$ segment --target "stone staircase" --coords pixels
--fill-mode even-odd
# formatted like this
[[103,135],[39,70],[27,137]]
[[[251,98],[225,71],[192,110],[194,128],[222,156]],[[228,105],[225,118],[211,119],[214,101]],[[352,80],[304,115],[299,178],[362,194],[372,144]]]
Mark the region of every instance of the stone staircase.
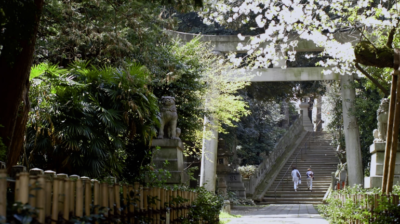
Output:
[[[322,200],[331,183],[331,172],[335,172],[338,162],[338,160],[335,155],[335,149],[332,145],[330,147],[331,137],[327,132],[308,132],[297,149],[293,153],[272,184],[264,196],[260,204],[315,204],[322,203]],[[297,192],[294,191],[291,175],[291,166],[296,166],[302,176],[302,184],[300,184]],[[313,184],[313,192],[307,191],[306,174],[307,168],[311,168],[314,173],[315,177]],[[307,142],[307,148],[305,151],[305,145]],[[296,163],[296,154],[297,158],[297,166]]]

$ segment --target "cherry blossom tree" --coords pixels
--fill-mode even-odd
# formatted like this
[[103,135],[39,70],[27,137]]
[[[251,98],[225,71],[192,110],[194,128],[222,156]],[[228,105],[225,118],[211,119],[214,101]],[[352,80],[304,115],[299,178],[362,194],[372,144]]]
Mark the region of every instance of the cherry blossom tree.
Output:
[[[389,93],[390,74],[393,70],[395,54],[394,48],[399,48],[400,42],[397,34],[400,15],[400,4],[393,0],[271,0],[205,0],[204,9],[201,13],[205,23],[217,22],[227,26],[239,26],[251,24],[253,29],[258,34],[248,38],[247,44],[239,44],[236,49],[247,52],[247,56],[238,58],[234,53],[229,56],[230,60],[236,65],[243,65],[243,61],[250,69],[267,68],[271,65],[278,65],[280,60],[294,61],[297,48],[300,42],[309,41],[324,50],[318,55],[329,57],[324,61],[319,61],[319,65],[325,67],[323,74],[335,73],[343,75],[358,73],[368,78],[374,87],[378,88],[385,96],[392,95],[390,106],[392,113],[389,117],[389,123],[387,145],[385,157],[383,191],[390,192],[393,179],[394,165],[390,165],[396,156],[398,127],[400,122],[400,109],[395,106],[397,76],[393,75],[391,93]],[[238,39],[245,40],[245,36],[239,34]],[[400,94],[397,94],[397,104],[400,103]],[[309,57],[315,57],[312,53]],[[357,172],[357,176],[363,174]]]
[[[231,61],[238,65],[245,59],[251,68],[268,67],[272,64],[277,65],[279,60],[286,59],[290,61],[295,61],[296,48],[300,41],[311,41],[318,47],[324,49],[321,55],[331,58],[318,64],[327,68],[323,72],[327,74],[334,72],[340,74],[353,73],[355,68],[360,75],[364,75],[374,83],[385,95],[389,95],[388,89],[375,77],[367,72],[360,64],[380,68],[393,67],[393,46],[397,44],[395,36],[399,20],[399,5],[390,0],[372,1],[366,0],[354,1],[333,0],[319,1],[297,0],[205,0],[205,6],[201,14],[205,23],[217,22],[227,26],[239,26],[250,23],[255,23],[252,29],[259,30],[258,35],[250,37],[247,45],[239,44],[236,49],[247,51],[247,56],[238,58],[233,55],[230,56]],[[244,40],[245,36],[239,34],[238,38]],[[317,55],[308,55],[312,58]]]

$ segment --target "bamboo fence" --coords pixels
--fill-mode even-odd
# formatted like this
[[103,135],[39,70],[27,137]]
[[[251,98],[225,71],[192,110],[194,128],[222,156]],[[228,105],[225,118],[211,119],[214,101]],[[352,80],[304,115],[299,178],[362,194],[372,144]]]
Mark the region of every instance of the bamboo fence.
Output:
[[[15,182],[8,182],[7,179],[6,169],[0,170],[0,216],[6,217],[7,201],[7,188],[11,188],[14,193],[14,201],[24,204],[28,204],[37,209],[37,213],[34,217],[38,223],[69,223],[72,219],[76,220],[101,216],[102,218],[101,223],[143,223],[159,224],[180,223],[185,219],[190,219],[189,212],[198,196],[196,192],[188,190],[170,189],[162,187],[146,187],[136,182],[132,185],[116,183],[115,179],[111,177],[106,182],[100,183],[98,180],[87,177],[80,177],[76,175],[57,174],[53,171],[43,171],[39,169],[33,169],[29,172],[21,172],[16,175]],[[100,223],[97,219],[88,223]],[[196,223],[203,223],[202,220],[197,220]]]
[[[399,202],[399,196],[391,194],[392,195],[372,194],[356,194],[352,195],[348,194],[342,194],[340,195],[334,195],[333,197],[341,202],[343,206],[349,200],[354,203],[356,208],[358,208],[363,211],[368,211],[370,215],[369,216],[365,216],[365,220],[369,221],[366,223],[372,223],[375,219],[377,215],[390,215],[387,210],[382,210],[382,206],[390,204],[398,206]],[[352,219],[345,220],[350,224],[360,224],[365,223],[360,220]]]

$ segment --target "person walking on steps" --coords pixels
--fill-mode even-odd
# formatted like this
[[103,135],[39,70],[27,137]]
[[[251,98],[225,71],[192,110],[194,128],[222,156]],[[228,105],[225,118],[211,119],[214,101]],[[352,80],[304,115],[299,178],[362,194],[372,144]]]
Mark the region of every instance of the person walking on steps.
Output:
[[307,177],[307,181],[308,189],[309,190],[312,192],[312,185],[314,178],[314,174],[312,170],[311,172],[311,168],[308,168],[307,172],[306,173]]
[[301,179],[301,175],[299,171],[295,168],[297,167],[292,167],[292,171],[291,174],[294,184],[294,190],[297,191],[298,187],[299,180]]

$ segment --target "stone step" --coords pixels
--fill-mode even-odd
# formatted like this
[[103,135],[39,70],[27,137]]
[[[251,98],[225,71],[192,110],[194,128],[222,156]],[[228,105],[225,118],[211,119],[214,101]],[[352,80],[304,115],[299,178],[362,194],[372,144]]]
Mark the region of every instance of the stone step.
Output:
[[281,200],[275,201],[261,202],[257,203],[257,205],[261,205],[278,204],[322,204],[322,198],[321,200],[309,201],[287,201]]
[[[296,191],[289,192],[283,191],[278,192],[277,190],[276,195],[277,198],[292,197],[322,197],[326,194],[325,193],[324,191],[312,191],[314,192],[306,191],[300,191],[294,192]],[[264,198],[275,198],[275,193],[273,192],[267,192]]]
[[281,201],[302,201],[306,202],[307,201],[322,201],[323,197],[299,197],[297,198],[275,198],[277,199],[273,198],[263,198],[262,201],[264,202]]
[[[317,204],[322,203],[322,200],[331,183],[331,173],[336,171],[338,162],[336,147],[330,145],[332,137],[326,133],[308,133],[300,145],[291,156],[278,174],[276,178],[265,194],[261,204],[306,204],[304,203]],[[291,173],[291,167],[295,165],[302,175],[302,183],[297,192],[294,191]],[[313,192],[310,192],[307,188],[307,183],[306,172],[309,167],[315,172],[316,180],[313,181]]]
[[[292,191],[294,186],[293,187],[293,183],[291,184],[282,184],[278,186],[277,185],[269,187],[269,191],[275,191],[276,188],[278,192],[279,191]],[[317,184],[313,183],[313,190],[326,190],[329,188],[330,184]],[[298,186],[300,190],[307,190],[307,184],[302,184]]]

